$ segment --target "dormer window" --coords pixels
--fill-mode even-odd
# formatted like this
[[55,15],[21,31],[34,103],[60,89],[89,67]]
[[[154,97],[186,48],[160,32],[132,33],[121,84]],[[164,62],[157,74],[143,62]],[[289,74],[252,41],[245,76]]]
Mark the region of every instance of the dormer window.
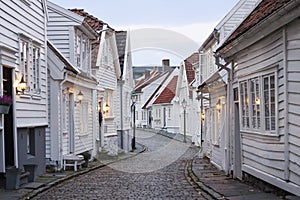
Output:
[[90,71],[90,64],[91,66],[90,59],[90,53],[91,49],[90,46],[90,42],[88,38],[84,33],[79,30],[76,31],[75,44],[75,63],[78,68],[87,73],[91,72]]

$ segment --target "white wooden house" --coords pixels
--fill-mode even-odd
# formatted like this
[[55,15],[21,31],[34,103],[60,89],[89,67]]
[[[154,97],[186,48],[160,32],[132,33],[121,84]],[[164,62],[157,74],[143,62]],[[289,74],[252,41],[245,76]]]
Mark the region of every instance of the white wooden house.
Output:
[[49,128],[47,132],[46,143],[46,157],[52,164],[56,164],[58,168],[62,168],[62,162],[65,157],[70,154],[78,155],[86,152],[94,155],[95,151],[94,136],[97,132],[96,122],[97,108],[97,80],[92,76],[91,61],[91,43],[97,39],[98,34],[85,22],[85,18],[74,13],[53,3],[49,2],[48,7],[49,18],[47,35],[50,42],[48,43],[49,50],[48,57],[49,61],[48,66],[49,74],[48,78],[49,102]]
[[[193,53],[183,61],[181,65],[176,88],[176,95],[177,99],[180,103],[181,107],[180,110],[180,127],[179,132],[182,133],[186,132],[186,134],[192,138],[192,142],[197,145],[200,145],[200,137],[201,129],[200,131],[201,126],[200,121],[200,108],[196,99],[196,93],[193,84],[195,81],[195,76],[194,65],[199,63],[199,53]],[[186,105],[181,104],[185,101]],[[187,123],[184,125],[184,121]],[[185,109],[185,114],[184,112]]]
[[217,56],[222,56],[231,67],[231,76],[228,83],[230,90],[230,100],[228,116],[230,120],[232,136],[230,135],[234,148],[233,160],[235,164],[233,170],[237,177],[248,174],[296,195],[300,196],[300,106],[299,101],[300,97],[299,54],[300,45],[299,41],[300,25],[300,1],[270,0],[263,0],[255,9],[231,35],[217,51]]
[[218,24],[210,35],[199,49],[200,58],[199,59],[199,64],[196,68],[196,80],[201,84],[198,86],[199,98],[201,107],[201,116],[203,116],[204,121],[202,125],[204,130],[202,130],[202,137],[204,141],[203,147],[204,147],[203,153],[210,158],[211,162],[220,169],[225,171],[228,175],[231,169],[232,165],[230,161],[230,152],[232,152],[232,146],[230,146],[229,137],[229,133],[228,118],[226,118],[226,112],[229,112],[226,105],[229,90],[227,90],[228,72],[227,74],[228,66],[222,66],[226,63],[221,59],[215,60],[214,53],[219,46],[229,37],[231,32],[234,31],[243,20],[254,8],[260,0],[240,0]]
[[[47,107],[47,72],[46,45],[47,31],[46,27],[47,21],[47,2],[42,0],[34,0],[30,1],[25,0],[21,1],[0,1],[0,11],[1,15],[0,22],[0,28],[1,32],[0,39],[0,96],[5,95],[12,98],[12,102],[8,114],[0,114],[0,182],[6,179],[6,188],[11,189],[18,188],[20,182],[11,180],[11,176],[4,176],[8,173],[18,174],[26,171],[30,172],[28,179],[32,182],[36,176],[45,172],[45,132],[47,125],[48,116]],[[25,80],[27,86],[22,88],[20,82],[24,83]]]
[[149,103],[153,97],[153,96],[158,89],[162,86],[162,84],[170,74],[170,72],[169,71],[163,72],[158,72],[155,68],[154,70],[150,72],[146,72],[146,75],[144,79],[139,81],[134,90],[135,94],[137,95],[136,108],[136,123],[137,127],[152,128],[153,123],[152,122],[152,118],[153,118],[151,110],[151,106]]
[[71,9],[73,12],[85,17],[87,22],[99,35],[98,41],[93,44],[92,57],[92,72],[98,82],[98,92],[97,96],[98,100],[98,115],[94,117],[98,119],[99,132],[96,136],[98,152],[105,152],[111,155],[116,155],[118,152],[118,141],[117,122],[117,118],[120,114],[118,93],[117,91],[118,87],[117,82],[121,77],[121,72],[116,39],[116,32],[106,23],[100,20],[96,17],[86,12],[82,9]]
[[152,118],[153,116],[152,128],[159,130],[163,129],[169,132],[174,133],[179,133],[179,112],[180,108],[179,104],[178,99],[175,98],[176,91],[176,87],[178,79],[179,70],[180,69],[176,68],[169,71],[169,74],[161,84],[154,92],[147,106],[151,106]]
[[127,151],[131,150],[131,129],[132,131],[131,122],[131,103],[132,105],[131,97],[134,86],[133,72],[132,67],[132,59],[130,37],[130,32],[126,31],[115,31],[116,39],[116,46],[117,44],[119,63],[121,76],[118,80],[118,91],[116,97],[119,101],[117,104],[117,109],[118,113],[116,117],[117,121],[118,141],[119,147],[124,150]]

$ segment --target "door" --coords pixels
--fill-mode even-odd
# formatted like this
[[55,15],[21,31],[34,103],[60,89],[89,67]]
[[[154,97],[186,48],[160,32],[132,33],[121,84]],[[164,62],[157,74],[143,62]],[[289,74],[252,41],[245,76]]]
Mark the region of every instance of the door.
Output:
[[240,120],[238,96],[238,91],[236,87],[234,90],[234,170],[233,174],[235,178],[236,178],[242,179],[242,155],[241,144],[240,125]]
[[69,123],[69,131],[68,129],[69,135],[69,153],[74,153],[75,151],[75,141],[74,120],[74,94],[72,93],[70,93],[69,98],[68,104],[69,103],[68,107]]
[[[4,132],[5,152],[5,167],[14,166],[15,166],[15,144],[14,131],[13,112],[13,108],[13,104],[10,106],[9,113],[1,116],[4,116]],[[12,92],[13,87],[12,76],[12,69],[4,67],[3,68],[3,95],[13,97]]]

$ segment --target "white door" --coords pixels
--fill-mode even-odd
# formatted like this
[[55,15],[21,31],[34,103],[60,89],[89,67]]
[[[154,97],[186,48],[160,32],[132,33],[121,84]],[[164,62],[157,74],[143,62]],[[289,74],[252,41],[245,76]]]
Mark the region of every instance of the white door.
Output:
[[68,107],[69,113],[68,112],[69,116],[68,116],[69,118],[69,153],[74,153],[75,151],[75,140],[74,123],[74,94],[70,94],[69,99],[69,103]]

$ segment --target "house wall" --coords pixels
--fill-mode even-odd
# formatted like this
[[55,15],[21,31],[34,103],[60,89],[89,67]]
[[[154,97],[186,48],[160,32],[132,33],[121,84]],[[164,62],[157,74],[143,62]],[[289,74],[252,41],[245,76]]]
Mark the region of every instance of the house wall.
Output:
[[78,21],[74,21],[74,19],[66,17],[64,14],[59,12],[60,11],[55,8],[57,7],[55,4],[49,3],[48,9],[48,13],[49,19],[47,26],[48,40],[50,40],[54,45],[63,55],[66,58],[75,66],[75,57],[74,52],[70,51],[70,49],[74,50],[75,48],[74,44],[75,38],[75,33],[74,26],[78,26],[82,23]]
[[[225,102],[226,94],[226,88],[223,84],[219,84],[209,89],[211,90],[210,95],[210,100],[209,115],[210,113],[208,122],[212,122],[207,126],[209,126],[208,130],[206,132],[207,138],[211,138],[209,143],[212,145],[210,151],[210,158],[212,163],[216,165],[219,169],[224,170],[225,168],[225,154],[224,150],[225,146],[226,126],[226,106]],[[220,108],[217,108],[217,104],[220,104]]]
[[[286,120],[285,111],[285,105],[286,101],[285,96],[285,88],[284,65],[283,61],[284,57],[283,38],[282,30],[278,30],[267,37],[244,50],[238,53],[236,61],[237,65],[234,70],[234,87],[238,86],[238,80],[241,81],[272,71],[277,75],[277,99],[274,101],[278,103],[276,107],[277,113],[277,129],[275,134],[268,134],[263,131],[259,132],[251,130],[247,131],[241,129],[242,161],[242,170],[255,176],[260,177],[265,173],[279,179],[284,180],[284,133],[285,135],[284,122]],[[275,184],[275,179],[264,179]]]
[[287,26],[286,31],[286,37],[287,73],[287,90],[286,94],[287,98],[287,111],[288,115],[287,117],[288,121],[287,126],[288,136],[288,140],[287,144],[289,153],[288,157],[289,159],[288,163],[289,165],[289,179],[291,183],[295,184],[300,187],[300,141],[300,100],[299,102],[300,96],[300,67],[299,69],[300,59],[299,55],[300,49],[300,34],[299,36],[300,28],[300,22],[299,18],[298,18]]
[[[47,75],[46,62],[45,27],[45,21],[44,12],[42,6],[42,1],[34,0],[28,4],[23,1],[0,1],[0,8],[1,15],[0,22],[0,33],[1,31],[0,40],[2,45],[7,46],[18,52],[19,52],[19,38],[18,34],[21,33],[41,44],[41,66],[40,71],[41,91],[39,94],[31,95],[22,95],[16,98],[16,127],[39,126],[45,126],[47,123],[47,92],[46,83]],[[18,56],[16,69],[20,71],[19,60],[19,54]]]
[[106,33],[102,35],[101,40],[97,64],[97,68],[93,69],[94,73],[97,78],[101,88],[104,90],[103,97],[103,106],[105,106],[108,99],[108,91],[111,95],[112,100],[108,103],[110,103],[110,109],[108,114],[104,114],[103,128],[104,140],[102,144],[104,148],[104,150],[111,154],[116,154],[118,150],[117,120],[116,117],[120,111],[120,99],[118,98],[120,95],[117,90],[117,78],[116,69],[114,64],[115,60],[113,53],[113,47],[115,39],[114,40],[115,35],[108,35]]

